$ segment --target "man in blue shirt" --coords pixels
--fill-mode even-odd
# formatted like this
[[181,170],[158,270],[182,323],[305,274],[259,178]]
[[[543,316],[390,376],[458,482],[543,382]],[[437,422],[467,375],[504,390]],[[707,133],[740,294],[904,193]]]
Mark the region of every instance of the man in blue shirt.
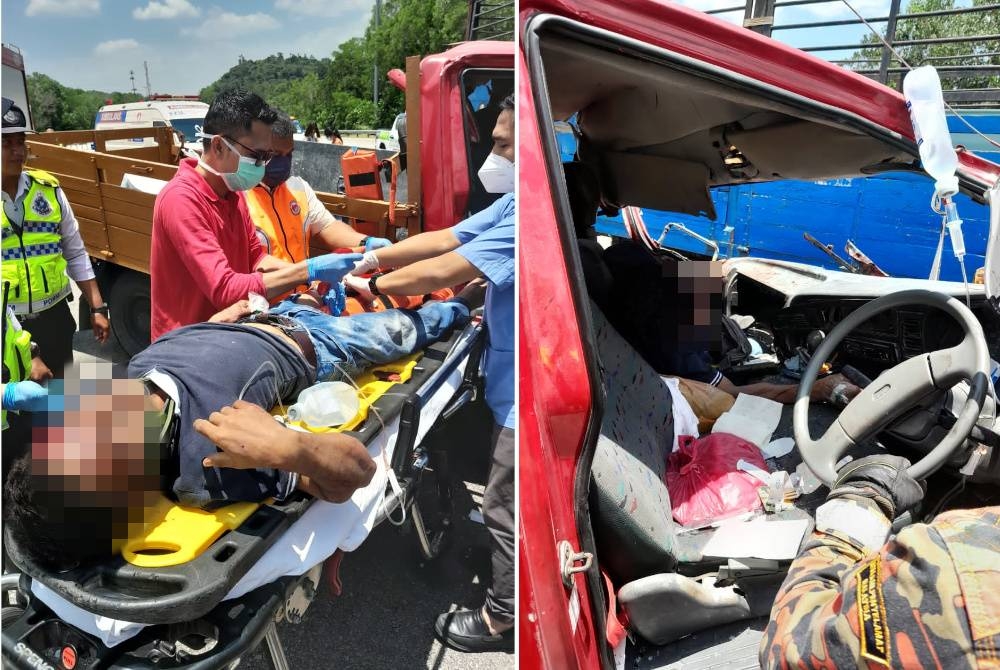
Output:
[[510,645],[514,620],[514,473],[515,433],[514,384],[516,365],[514,353],[515,329],[515,242],[514,99],[512,95],[503,101],[493,134],[493,150],[478,173],[487,192],[505,194],[489,207],[449,229],[423,233],[386,248],[367,253],[354,272],[361,274],[383,266],[400,268],[370,280],[349,276],[344,279],[347,285],[371,300],[377,295],[420,295],[466,282],[485,282],[485,318],[489,337],[485,357],[486,401],[494,416],[492,461],[483,503],[483,517],[490,533],[493,577],[483,608],[441,614],[434,626],[439,637],[449,646],[464,651],[487,651]]

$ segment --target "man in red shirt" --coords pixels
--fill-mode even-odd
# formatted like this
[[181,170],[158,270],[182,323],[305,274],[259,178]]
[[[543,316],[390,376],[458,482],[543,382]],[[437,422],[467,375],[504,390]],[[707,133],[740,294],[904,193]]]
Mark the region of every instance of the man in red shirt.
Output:
[[154,209],[150,263],[152,315],[150,332],[153,340],[178,327],[207,320],[211,315],[247,297],[252,291],[270,299],[296,286],[313,280],[338,283],[362,256],[355,254],[329,254],[291,264],[266,254],[257,237],[243,198],[237,193],[254,187],[263,177],[266,163],[271,159],[271,126],[277,114],[258,95],[239,90],[218,95],[208,110],[202,133],[204,152],[200,160],[184,159],[175,175],[157,197]]

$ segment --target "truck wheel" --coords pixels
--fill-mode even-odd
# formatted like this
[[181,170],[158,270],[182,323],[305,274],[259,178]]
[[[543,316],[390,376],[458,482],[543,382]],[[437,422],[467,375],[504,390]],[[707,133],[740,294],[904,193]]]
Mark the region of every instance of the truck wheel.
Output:
[[116,278],[111,288],[109,301],[112,309],[111,322],[112,331],[121,346],[131,357],[144,349],[150,344],[151,301],[150,284],[148,275],[129,271]]

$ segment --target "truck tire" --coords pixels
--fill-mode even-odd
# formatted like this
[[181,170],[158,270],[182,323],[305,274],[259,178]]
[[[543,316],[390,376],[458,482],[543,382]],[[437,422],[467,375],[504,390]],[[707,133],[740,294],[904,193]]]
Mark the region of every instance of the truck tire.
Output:
[[115,279],[110,291],[111,319],[111,328],[119,344],[132,357],[150,344],[151,297],[149,276],[144,274],[132,271],[125,271]]

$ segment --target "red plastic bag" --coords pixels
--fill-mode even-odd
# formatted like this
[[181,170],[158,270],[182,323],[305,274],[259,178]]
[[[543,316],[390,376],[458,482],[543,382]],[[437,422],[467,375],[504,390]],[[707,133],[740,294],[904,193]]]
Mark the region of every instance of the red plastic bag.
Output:
[[761,508],[761,503],[757,491],[760,482],[752,475],[736,468],[740,459],[767,470],[764,458],[757,446],[735,435],[724,433],[714,433],[699,439],[688,436],[679,436],[679,449],[668,456],[666,479],[674,519],[685,526],[698,525]]

